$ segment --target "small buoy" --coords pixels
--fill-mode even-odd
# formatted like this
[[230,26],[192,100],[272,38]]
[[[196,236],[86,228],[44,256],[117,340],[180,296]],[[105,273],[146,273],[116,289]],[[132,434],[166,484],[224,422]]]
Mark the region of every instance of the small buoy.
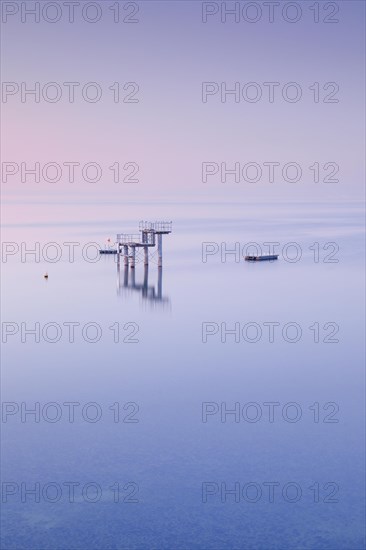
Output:
[[45,279],[48,279],[48,273],[45,273],[44,276]]

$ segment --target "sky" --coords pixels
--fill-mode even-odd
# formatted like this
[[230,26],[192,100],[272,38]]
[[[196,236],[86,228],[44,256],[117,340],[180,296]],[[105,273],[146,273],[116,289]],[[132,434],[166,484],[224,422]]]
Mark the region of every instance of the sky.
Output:
[[[2,156],[3,168],[2,184],[5,196],[69,195],[79,202],[88,196],[111,197],[120,196],[159,200],[165,197],[184,195],[194,198],[232,200],[255,198],[275,200],[354,200],[363,196],[364,111],[363,94],[364,70],[364,3],[359,1],[319,2],[317,14],[307,0],[290,4],[281,1],[273,7],[273,22],[269,21],[269,7],[262,1],[248,7],[248,2],[237,3],[237,16],[224,13],[236,6],[234,2],[119,2],[119,16],[114,2],[78,3],[71,24],[68,3],[39,3],[39,23],[27,10],[38,9],[35,2],[2,2],[2,129],[3,135]],[[228,169],[240,169],[239,181],[232,175],[221,181],[221,163]],[[213,163],[215,173],[202,182],[202,163]],[[300,172],[290,172],[287,182],[282,168],[288,163],[300,165]],[[40,182],[25,172],[39,162]],[[276,163],[275,182],[269,182],[268,163]],[[24,90],[33,88],[39,83],[39,102]],[[74,103],[69,102],[69,87],[64,82],[74,82]],[[275,83],[273,102],[269,101],[269,82]],[[67,163],[77,163],[73,182]],[[246,180],[241,173],[247,163],[252,163]],[[314,163],[319,163],[319,182],[315,181]],[[61,171],[55,172],[52,166],[41,172],[50,163],[57,163]],[[335,181],[322,181],[336,169]],[[237,95],[219,93],[236,87]],[[82,168],[88,163],[94,164],[84,176]],[[102,94],[99,101],[92,101],[97,92]],[[135,182],[121,181],[130,175]],[[209,93],[203,101],[207,81]],[[251,101],[256,94],[262,95],[256,102]],[[116,177],[116,162],[121,173]],[[52,102],[58,92],[60,101]],[[118,87],[120,101],[115,102]]]

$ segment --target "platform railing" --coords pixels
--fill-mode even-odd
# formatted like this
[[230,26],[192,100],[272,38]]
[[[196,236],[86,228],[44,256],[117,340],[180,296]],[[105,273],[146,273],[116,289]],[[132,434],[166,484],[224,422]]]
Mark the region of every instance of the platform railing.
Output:
[[156,235],[155,231],[147,230],[142,230],[141,233],[141,243],[146,245],[149,246],[155,246],[155,235]]
[[117,234],[117,243],[122,244],[128,245],[141,244],[141,235],[139,234]]
[[147,231],[164,232],[168,233],[172,232],[172,222],[170,221],[156,221],[154,222],[140,221],[139,226],[139,230],[142,231]]

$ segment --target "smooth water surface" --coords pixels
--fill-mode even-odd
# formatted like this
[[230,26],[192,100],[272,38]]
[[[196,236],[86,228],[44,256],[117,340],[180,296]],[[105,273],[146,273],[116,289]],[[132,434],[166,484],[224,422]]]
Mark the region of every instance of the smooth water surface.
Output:
[[[97,204],[74,204],[67,196],[46,206],[40,198],[30,206],[19,198],[9,199],[8,210],[18,212],[17,223],[3,223],[3,241],[16,243],[3,266],[2,319],[15,331],[3,346],[2,401],[14,403],[3,425],[3,482],[16,483],[3,506],[3,547],[9,549],[147,549],[154,548],[203,549],[266,548],[359,549],[363,547],[364,394],[363,353],[363,212],[359,203],[249,203],[201,202],[130,203],[101,201]],[[98,257],[90,246],[88,261],[80,252],[90,241],[105,246],[119,232],[136,232],[139,220],[173,220],[173,234],[163,237],[164,268],[159,272],[154,255],[146,272],[140,254],[134,274],[113,256]],[[249,242],[261,244],[279,242],[277,262],[247,263],[241,255]],[[41,250],[52,241],[63,250],[60,262],[23,254],[21,242],[40,243]],[[22,401],[30,408],[55,402],[62,411],[61,419],[52,422],[59,409],[51,405],[36,423],[34,415],[21,415]],[[87,323],[97,323],[101,332],[95,343],[83,340],[82,331]],[[103,415],[95,422],[81,414],[84,404],[95,402]],[[40,483],[40,497],[22,493],[22,482],[29,489]],[[103,491],[98,501],[94,484],[86,496],[81,492],[86,483],[96,483]],[[24,331],[40,323],[40,342]],[[281,493],[288,482],[302,489],[298,497],[290,485],[287,501]],[[75,402],[75,420],[70,423],[66,403]],[[72,263],[65,243],[78,243]],[[268,402],[276,403],[273,421],[269,421]],[[79,483],[71,500],[66,483]],[[274,502],[270,502],[268,486],[275,482]],[[74,342],[69,342],[70,323],[75,323]],[[222,414],[226,410],[240,408],[241,415]],[[116,482],[120,489],[120,502],[114,502]],[[298,247],[289,247],[287,259],[282,248],[290,242]],[[115,418],[117,402],[121,405],[119,423]],[[93,418],[97,408],[90,407],[85,414]],[[225,489],[240,489],[240,494],[225,493]],[[97,336],[91,327],[87,337],[92,340]],[[269,322],[275,331],[270,339]],[[302,255],[293,262],[296,250]]]

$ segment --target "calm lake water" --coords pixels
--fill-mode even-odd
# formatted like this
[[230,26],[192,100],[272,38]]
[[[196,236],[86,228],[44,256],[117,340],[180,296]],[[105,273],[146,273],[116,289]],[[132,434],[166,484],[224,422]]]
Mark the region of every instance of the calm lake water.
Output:
[[[249,549],[363,549],[364,440],[363,307],[363,211],[359,203],[239,203],[201,202],[128,203],[102,201],[76,204],[62,196],[57,202],[9,200],[2,235],[10,253],[3,263],[2,301],[3,339],[2,395],[3,399],[3,470],[3,548],[12,549]],[[164,267],[160,273],[153,256],[147,274],[140,260],[133,275],[118,267],[115,256],[98,257],[92,242],[103,246],[119,232],[136,233],[139,220],[173,220],[173,234],[163,237]],[[279,242],[277,262],[249,263],[242,259],[249,243],[257,242],[265,254],[267,242]],[[40,243],[40,258],[24,254],[23,241],[29,249]],[[70,262],[70,246],[63,243],[76,243],[74,261]],[[27,414],[24,408],[40,410],[39,416]],[[38,335],[27,333],[39,323]],[[55,255],[61,251],[60,261],[50,262]]]

